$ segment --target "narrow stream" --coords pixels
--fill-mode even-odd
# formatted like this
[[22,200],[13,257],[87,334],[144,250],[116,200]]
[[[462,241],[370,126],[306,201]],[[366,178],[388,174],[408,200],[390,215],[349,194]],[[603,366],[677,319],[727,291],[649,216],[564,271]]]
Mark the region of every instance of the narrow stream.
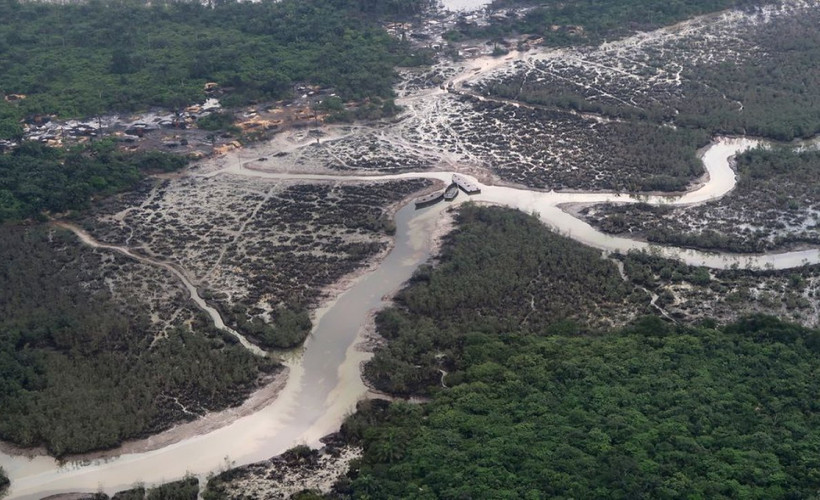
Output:
[[411,204],[397,212],[395,246],[376,270],[363,277],[326,309],[320,312],[314,329],[305,346],[302,356],[289,362],[290,375],[286,386],[273,403],[255,413],[209,433],[192,437],[157,450],[84,463],[58,464],[52,457],[40,456],[30,458],[0,454],[0,466],[4,467],[13,482],[8,499],[38,499],[47,495],[70,491],[86,492],[103,491],[110,494],[130,487],[139,482],[151,485],[180,478],[187,473],[203,475],[221,468],[228,462],[241,465],[267,459],[299,444],[317,445],[320,437],[337,430],[343,418],[366,393],[360,374],[360,364],[370,356],[354,347],[361,338],[361,328],[372,311],[384,306],[384,299],[410,278],[416,268],[428,259],[432,245],[432,234],[446,205],[442,204],[417,212]]
[[248,340],[236,331],[224,324],[221,316],[217,310],[209,305],[199,294],[192,282],[176,267],[168,263],[155,260],[135,254],[127,248],[100,243],[84,230],[73,224],[60,221],[59,226],[71,231],[85,244],[94,248],[100,248],[116,252],[149,265],[162,268],[172,273],[186,288],[191,298],[199,308],[209,316],[213,322],[215,327],[227,332],[236,338],[245,349],[258,356],[267,356],[266,352]]
[[[180,478],[187,473],[202,476],[230,465],[241,465],[270,458],[297,444],[316,445],[320,437],[338,429],[340,423],[367,391],[360,377],[360,364],[370,356],[355,347],[372,311],[384,305],[383,298],[401,286],[430,255],[433,232],[443,210],[450,205],[443,203],[416,212],[411,202],[397,213],[395,246],[376,270],[360,278],[351,288],[320,313],[301,355],[286,363],[291,371],[285,387],[273,403],[228,425],[152,451],[122,455],[116,458],[60,464],[49,456],[25,456],[0,453],[0,463],[12,481],[8,499],[38,499],[54,493],[103,491],[110,494],[140,482],[150,486]],[[751,255],[706,252],[670,247],[657,247],[644,242],[606,235],[561,209],[562,204],[614,202],[684,205],[717,199],[733,189],[737,180],[727,158],[761,142],[753,139],[720,138],[702,154],[709,180],[700,188],[679,196],[639,196],[611,193],[552,193],[505,186],[480,185],[481,195],[457,197],[455,204],[471,200],[513,207],[538,216],[543,223],[580,242],[607,251],[647,250],[691,264],[717,268],[753,268],[782,269],[820,262],[820,252],[816,249],[791,252]],[[253,170],[231,160],[226,168],[203,175],[233,175],[273,179],[361,181],[418,178],[431,178],[449,182],[452,172],[428,172],[373,176],[349,176],[288,174]],[[69,227],[87,244],[116,251],[135,259],[167,269],[183,282],[197,305],[211,317],[217,327],[226,328],[221,317],[198,294],[192,283],[174,266],[135,255],[126,248],[103,245],[78,229]],[[471,63],[483,74],[512,61],[517,55],[496,59],[484,58]],[[484,0],[451,0],[450,8],[480,6]],[[245,347],[262,356],[266,353],[233,331]],[[467,71],[451,79],[456,82],[479,75]],[[434,98],[445,91],[435,88],[428,97]]]

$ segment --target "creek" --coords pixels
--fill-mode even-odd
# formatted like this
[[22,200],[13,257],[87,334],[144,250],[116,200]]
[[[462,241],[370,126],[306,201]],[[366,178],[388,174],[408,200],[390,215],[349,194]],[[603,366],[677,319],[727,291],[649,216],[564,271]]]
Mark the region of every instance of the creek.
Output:
[[62,492],[90,492],[101,491],[111,494],[139,483],[150,485],[178,479],[189,473],[202,477],[229,464],[240,465],[267,459],[298,444],[319,445],[319,438],[338,429],[343,419],[367,391],[360,375],[360,366],[370,355],[355,346],[363,337],[362,327],[373,311],[384,306],[385,299],[410,277],[416,268],[428,259],[432,245],[432,235],[446,206],[442,204],[423,211],[415,211],[411,203],[396,214],[397,231],[393,248],[378,268],[357,280],[354,285],[318,314],[315,326],[301,353],[286,362],[290,370],[286,385],[272,403],[256,412],[206,434],[192,436],[173,444],[148,452],[122,455],[107,459],[72,461],[62,464],[45,455],[30,457],[1,453],[0,461],[13,483],[7,499],[35,499]]
[[[142,453],[125,454],[111,458],[60,463],[45,455],[30,457],[1,453],[0,462],[13,482],[8,499],[29,499],[66,491],[91,492],[101,490],[110,494],[141,482],[149,485],[177,479],[188,473],[201,476],[230,465],[241,465],[270,458],[297,444],[318,445],[320,437],[338,429],[343,418],[368,391],[360,377],[360,365],[370,356],[355,346],[363,339],[363,329],[374,311],[384,306],[385,300],[407,280],[418,266],[427,260],[433,247],[433,236],[441,214],[451,204],[443,203],[417,211],[411,203],[399,210],[395,218],[397,230],[394,247],[375,270],[361,277],[332,303],[318,313],[316,324],[301,353],[287,362],[290,372],[287,384],[275,400],[258,411],[205,434],[193,435],[171,445]],[[642,196],[613,193],[544,192],[507,186],[492,186],[479,183],[481,194],[470,196],[459,194],[454,205],[470,200],[513,207],[538,216],[544,224],[580,242],[608,251],[648,250],[695,265],[717,268],[753,268],[782,269],[820,262],[818,249],[800,251],[751,255],[706,252],[670,247],[657,247],[644,242],[604,234],[563,210],[561,206],[568,203],[639,202],[674,205],[700,203],[721,197],[735,187],[735,176],[729,162],[730,157],[761,142],[753,139],[721,138],[704,150],[701,157],[706,167],[708,179],[700,188],[678,196]],[[348,181],[429,178],[448,182],[452,174],[448,172],[429,172],[376,176],[342,176],[286,174],[253,170],[231,161],[230,167],[206,175],[242,175],[274,180],[325,180]],[[206,311],[208,307],[179,271],[163,263],[151,262],[172,271],[185,282],[195,301]],[[85,243],[118,251],[137,259],[144,260],[124,249],[100,244],[78,232]]]
[[[290,371],[286,384],[274,401],[243,417],[231,418],[232,410],[224,411],[226,425],[204,433],[192,433],[173,443],[150,451],[130,453],[106,452],[104,458],[75,460],[61,463],[39,451],[0,453],[0,463],[12,481],[8,499],[38,499],[54,493],[102,491],[111,494],[139,483],[149,486],[178,479],[189,473],[203,478],[209,473],[270,458],[298,444],[318,445],[320,437],[337,430],[344,417],[353,410],[356,402],[368,392],[360,376],[360,366],[370,355],[358,348],[372,314],[427,260],[434,246],[433,235],[448,204],[442,203],[417,211],[411,202],[395,215],[396,230],[394,247],[374,270],[360,277],[349,289],[317,314],[314,327],[301,352],[285,362]],[[481,194],[470,196],[461,193],[452,204],[459,204],[469,200],[512,207],[538,216],[545,225],[580,242],[610,252],[645,250],[692,264],[716,268],[785,269],[820,262],[819,249],[752,255],[709,252],[658,246],[641,241],[604,234],[564,210],[566,204],[611,202],[685,205],[706,202],[725,196],[737,183],[729,161],[732,156],[763,141],[744,138],[718,138],[700,154],[707,172],[701,187],[680,195],[637,195],[595,192],[560,192],[531,190],[518,186],[487,185],[479,183]],[[453,172],[425,172],[372,176],[281,173],[248,168],[252,162],[230,161],[224,162],[220,168],[198,176],[232,175],[274,180],[330,181],[364,181],[427,178],[449,183]],[[167,269],[183,282],[197,305],[211,316],[216,326],[224,328],[221,317],[201,297],[182,271],[167,263],[145,259],[125,248],[104,245],[75,230],[84,243],[118,252],[141,261]],[[503,58],[478,58],[451,79],[457,89],[463,80],[476,78],[524,56],[515,53]],[[403,101],[403,105],[423,104],[444,97],[448,92],[435,88]],[[451,0],[447,8],[479,7],[485,1]],[[259,348],[243,342],[252,351]]]

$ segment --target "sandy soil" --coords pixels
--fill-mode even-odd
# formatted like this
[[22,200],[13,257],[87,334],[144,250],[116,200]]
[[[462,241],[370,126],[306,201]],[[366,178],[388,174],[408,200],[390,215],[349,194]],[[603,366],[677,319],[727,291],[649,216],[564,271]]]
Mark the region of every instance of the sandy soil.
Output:
[[[147,438],[127,441],[115,449],[69,456],[62,461],[68,463],[76,462],[83,463],[130,454],[147,452],[165,447],[192,437],[198,436],[227,425],[242,417],[249,415],[270,404],[284,387],[288,379],[289,369],[285,368],[276,374],[266,378],[264,385],[252,393],[242,405],[217,412],[212,412],[194,421],[177,425],[165,431]],[[9,454],[30,457],[42,456],[48,452],[43,448],[19,448],[4,442],[0,442],[0,451]]]
[[343,475],[347,473],[351,461],[362,456],[362,449],[354,447],[347,446],[330,451],[325,447],[311,456],[303,459],[288,459],[287,454],[241,468],[233,473],[231,479],[218,485],[220,494],[225,499],[244,499],[248,498],[269,499],[289,498],[294,494],[304,490],[318,491],[322,493],[329,493],[334,483]]

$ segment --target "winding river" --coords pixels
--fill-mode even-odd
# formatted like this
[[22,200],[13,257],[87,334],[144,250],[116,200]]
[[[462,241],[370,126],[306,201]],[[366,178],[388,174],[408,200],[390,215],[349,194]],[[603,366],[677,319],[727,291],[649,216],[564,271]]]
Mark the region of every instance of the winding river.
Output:
[[[202,476],[225,466],[226,461],[238,465],[264,460],[300,443],[316,445],[320,437],[338,429],[342,419],[367,392],[359,373],[360,364],[369,356],[355,348],[369,315],[384,304],[383,300],[411,276],[414,270],[429,257],[432,246],[432,234],[449,204],[441,203],[422,210],[415,210],[410,203],[397,213],[395,246],[376,270],[362,277],[333,303],[318,313],[315,327],[299,359],[289,360],[290,375],[285,387],[273,403],[224,427],[148,452],[122,455],[111,459],[60,464],[50,457],[0,454],[0,463],[13,481],[9,499],[29,499],[66,491],[102,491],[113,493],[138,483],[155,484],[176,479],[188,473]],[[708,173],[708,182],[698,189],[679,196],[637,196],[608,193],[555,193],[480,184],[481,194],[473,196],[458,196],[457,203],[471,200],[514,207],[538,215],[544,223],[580,242],[608,251],[627,251],[631,249],[651,249],[648,243],[603,234],[561,209],[565,203],[634,202],[677,204],[699,203],[723,196],[734,187],[736,181],[728,159],[738,152],[758,144],[757,140],[724,138],[716,141],[704,151],[702,157]],[[692,264],[718,268],[738,267],[783,269],[820,261],[818,250],[740,256],[657,246],[654,252]],[[451,172],[431,172],[378,176],[339,176],[284,174],[253,170],[235,165],[206,175],[243,175],[269,179],[338,180],[386,180],[408,178],[431,178],[449,182]],[[179,270],[167,264],[150,261],[171,271],[186,284],[194,299],[219,325],[221,318],[199,297],[196,290]],[[99,244],[77,228],[71,228],[88,244],[111,249],[140,260],[147,260],[125,249]]]
[[360,377],[359,366],[369,355],[356,348],[364,321],[373,310],[383,306],[383,300],[412,275],[415,269],[429,257],[434,231],[444,204],[417,213],[411,203],[396,214],[397,232],[395,246],[376,270],[361,278],[332,304],[318,314],[318,319],[299,359],[288,362],[290,373],[286,386],[273,403],[222,428],[149,452],[124,455],[111,459],[61,465],[52,458],[45,456],[29,457],[0,454],[0,462],[12,480],[11,499],[33,499],[60,492],[73,491],[91,492],[100,490],[110,494],[138,483],[154,484],[176,479],[188,473],[203,475],[225,466],[226,462],[244,464],[267,459],[297,444],[317,445],[321,437],[337,429],[344,417],[367,390]]
[[[317,313],[315,327],[301,354],[288,361],[289,378],[275,401],[222,427],[151,451],[124,454],[111,458],[61,464],[49,456],[0,453],[0,463],[13,481],[8,499],[34,499],[63,491],[116,493],[137,483],[152,485],[180,478],[187,473],[202,476],[230,465],[241,465],[270,458],[297,444],[317,445],[320,437],[338,429],[343,418],[367,392],[360,375],[360,364],[370,356],[356,348],[372,311],[383,306],[385,298],[401,286],[429,256],[433,246],[433,235],[448,204],[442,203],[417,211],[410,203],[397,212],[395,245],[377,268],[359,279],[333,303]],[[480,184],[481,194],[473,196],[459,195],[454,204],[470,200],[513,207],[538,216],[543,223],[576,240],[607,252],[646,250],[691,264],[717,268],[753,268],[782,269],[820,262],[818,249],[755,255],[725,254],[656,246],[644,242],[604,234],[562,209],[565,204],[614,202],[686,205],[716,200],[734,188],[736,180],[728,158],[761,142],[757,140],[741,138],[718,138],[701,153],[707,173],[702,187],[678,196],[640,196],[612,193],[545,192],[517,187]],[[372,176],[348,176],[293,174],[257,170],[230,160],[227,166],[201,176],[230,175],[276,180],[325,180],[348,181],[427,178],[450,182],[452,172],[427,172]],[[266,354],[240,335],[227,329],[216,311],[204,301],[182,271],[172,265],[142,257],[125,248],[100,244],[76,227],[69,227],[87,244],[108,249],[170,271],[185,285],[195,303],[213,319],[216,326],[228,330],[256,354]],[[510,62],[511,58],[487,60],[482,70]],[[452,80],[457,81],[476,74],[464,72]]]

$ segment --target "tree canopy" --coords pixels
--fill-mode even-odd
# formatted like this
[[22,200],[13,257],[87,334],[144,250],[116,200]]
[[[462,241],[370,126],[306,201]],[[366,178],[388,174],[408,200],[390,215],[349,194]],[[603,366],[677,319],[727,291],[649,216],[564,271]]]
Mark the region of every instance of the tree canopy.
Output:
[[100,141],[87,146],[80,146],[66,150],[50,147],[34,142],[26,142],[9,154],[0,154],[0,222],[35,217],[46,211],[56,213],[87,208],[93,196],[106,195],[131,188],[147,173],[174,171],[187,164],[187,159],[181,156],[158,152],[125,153],[117,150],[112,142]]
[[[391,97],[395,65],[425,61],[423,54],[410,51],[408,46],[389,36],[377,22],[383,16],[405,16],[419,11],[428,3],[422,0],[397,0],[377,3],[380,8],[370,11],[374,3],[357,0],[294,0],[254,2],[219,0],[212,2],[145,2],[138,0],[107,1],[95,0],[73,4],[64,4],[0,0],[0,94],[25,94],[13,107],[17,116],[52,112],[64,117],[93,115],[114,110],[129,111],[155,106],[176,108],[205,98],[204,83],[216,82],[231,92],[222,100],[229,105],[264,99],[277,99],[290,94],[295,83],[304,82],[333,87],[347,100],[374,96]],[[0,138],[16,133],[13,122],[3,121]],[[1,106],[0,119],[8,112],[9,106]]]
[[[467,207],[439,265],[424,269],[400,296],[399,305],[380,315],[379,332],[389,339],[367,368],[393,358],[394,369],[376,372],[380,386],[390,389],[405,380],[407,371],[425,373],[430,365],[443,370],[440,377],[422,378],[410,391],[431,394],[429,404],[365,402],[341,429],[347,439],[364,447],[364,457],[337,486],[337,493],[354,498],[801,498],[814,496],[820,483],[820,408],[814,396],[820,364],[820,332],[759,315],[724,327],[672,325],[655,316],[644,316],[622,328],[597,331],[565,323],[568,314],[544,313],[533,328],[519,316],[529,303],[527,285],[490,284],[500,273],[515,274],[509,259],[523,261],[520,248],[533,240],[559,238],[508,209]],[[573,257],[583,246],[572,244],[550,246],[550,259],[557,264],[543,267],[544,282],[556,281],[556,289],[584,290],[602,304],[609,293],[622,293],[606,276],[610,265],[593,252]],[[552,290],[551,301],[574,300],[580,317],[602,314],[580,297]],[[570,269],[583,262],[608,292],[596,292]],[[459,302],[457,311],[447,305],[470,293],[474,300]]]

